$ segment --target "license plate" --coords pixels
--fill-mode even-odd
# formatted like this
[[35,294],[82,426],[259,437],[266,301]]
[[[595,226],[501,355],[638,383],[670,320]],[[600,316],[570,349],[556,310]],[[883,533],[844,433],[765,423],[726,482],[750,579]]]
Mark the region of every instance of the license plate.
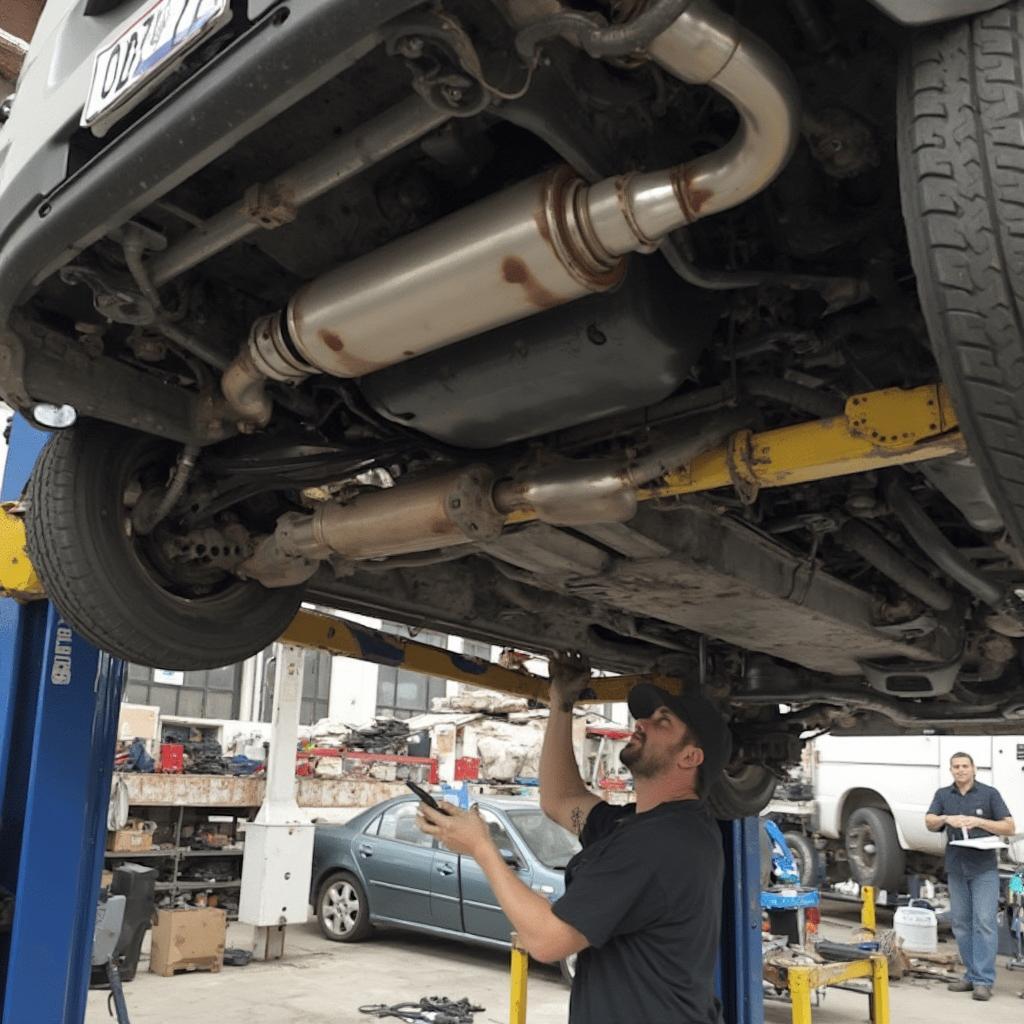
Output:
[[181,57],[230,18],[230,0],[156,0],[130,22],[108,46],[98,52],[94,60],[93,74],[81,121],[82,126],[93,126],[116,110],[124,111],[129,101],[171,69]]

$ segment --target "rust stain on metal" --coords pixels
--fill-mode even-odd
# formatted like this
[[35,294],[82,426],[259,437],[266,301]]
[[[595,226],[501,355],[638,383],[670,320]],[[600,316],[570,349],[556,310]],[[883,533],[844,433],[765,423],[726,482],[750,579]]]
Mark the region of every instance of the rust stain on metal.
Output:
[[703,209],[710,199],[714,198],[714,192],[708,188],[695,188],[691,170],[685,166],[678,168],[672,176],[673,187],[681,207],[688,221],[695,221],[701,217]]
[[262,779],[224,776],[190,775],[157,775],[125,774],[121,776],[127,786],[130,803],[146,806],[222,806],[259,807],[263,800],[265,783]]
[[[263,803],[266,780],[248,777],[190,775],[145,775],[132,773],[120,776],[127,785],[130,804],[142,806],[201,806],[258,808]],[[296,779],[296,799],[300,806],[315,807],[366,807],[407,791],[404,784],[368,779],[335,779],[310,777]]]
[[334,352],[342,352],[344,348],[344,343],[340,337],[335,333],[325,329],[318,330],[318,336],[324,344]]
[[326,328],[319,328],[316,333],[320,342],[335,355],[333,372],[343,375],[359,377],[379,369],[388,364],[383,362],[377,362],[365,359],[353,354],[352,349],[346,349],[346,344],[339,334]]
[[540,309],[546,309],[561,305],[561,300],[536,279],[523,260],[517,257],[506,257],[502,262],[501,269],[502,277],[507,283],[522,286],[530,303]]

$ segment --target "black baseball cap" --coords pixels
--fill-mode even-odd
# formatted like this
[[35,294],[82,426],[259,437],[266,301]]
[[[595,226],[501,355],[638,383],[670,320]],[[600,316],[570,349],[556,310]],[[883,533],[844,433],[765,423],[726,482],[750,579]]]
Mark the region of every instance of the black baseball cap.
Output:
[[732,751],[732,737],[728,724],[709,701],[695,693],[674,694],[654,684],[648,683],[639,683],[632,688],[628,696],[628,708],[634,719],[648,718],[660,707],[666,707],[681,719],[690,729],[696,744],[703,751],[704,759],[700,770],[701,790],[706,793],[730,761]]

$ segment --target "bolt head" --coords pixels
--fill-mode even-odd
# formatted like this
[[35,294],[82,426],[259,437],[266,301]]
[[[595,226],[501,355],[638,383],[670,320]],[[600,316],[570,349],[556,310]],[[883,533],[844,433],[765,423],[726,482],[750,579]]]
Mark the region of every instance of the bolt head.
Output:
[[421,55],[424,49],[424,40],[416,35],[402,38],[397,45],[398,52],[403,56],[409,58],[415,58]]

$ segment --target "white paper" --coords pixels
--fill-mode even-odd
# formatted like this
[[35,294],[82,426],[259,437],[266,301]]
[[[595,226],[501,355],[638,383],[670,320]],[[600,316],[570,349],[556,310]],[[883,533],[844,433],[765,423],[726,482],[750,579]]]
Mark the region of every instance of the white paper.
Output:
[[986,850],[991,849],[998,849],[1004,847],[1004,841],[1000,836],[991,835],[989,836],[957,840],[951,840],[949,845],[969,848]]

